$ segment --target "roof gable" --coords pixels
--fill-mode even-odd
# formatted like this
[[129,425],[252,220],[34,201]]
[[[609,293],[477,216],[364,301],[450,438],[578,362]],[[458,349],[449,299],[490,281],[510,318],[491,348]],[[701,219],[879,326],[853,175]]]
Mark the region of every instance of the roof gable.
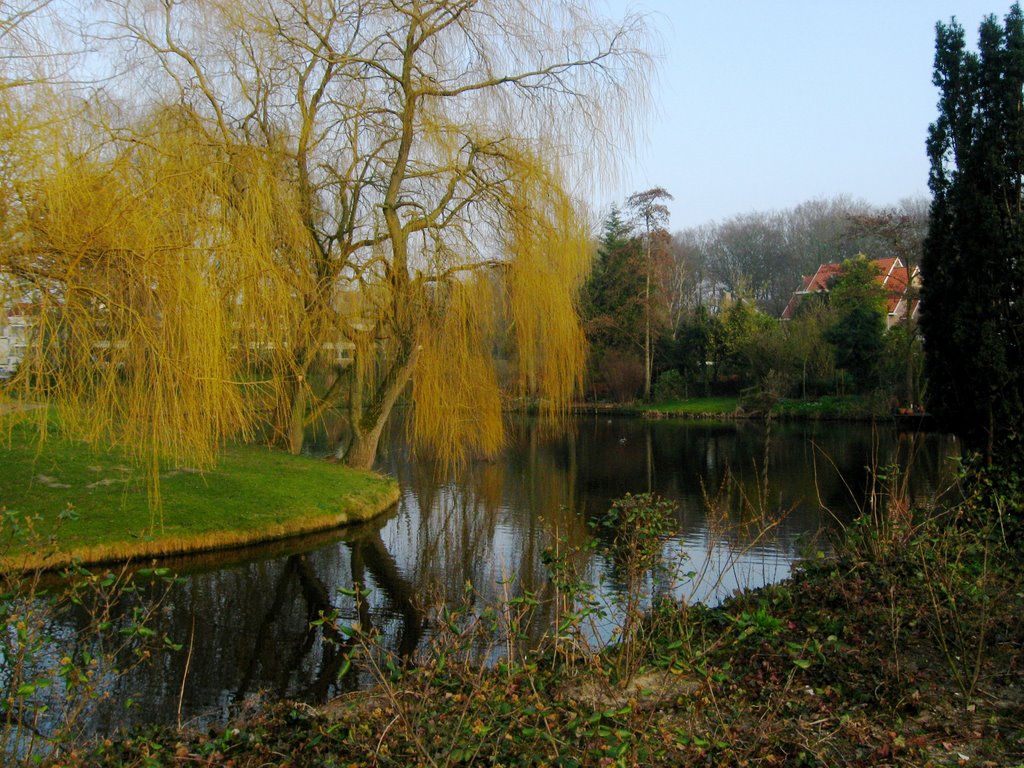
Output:
[[[886,292],[886,308],[889,316],[900,313],[901,303],[906,310],[904,302],[909,287],[918,285],[920,271],[916,268],[908,275],[908,269],[898,257],[874,259],[869,262],[877,272],[877,280]],[[842,272],[842,263],[827,263],[820,265],[814,275],[801,277],[801,286],[793,295],[782,314],[782,319],[792,319],[802,296],[814,293],[828,293],[834,281]],[[916,316],[918,299],[911,301],[911,316]]]

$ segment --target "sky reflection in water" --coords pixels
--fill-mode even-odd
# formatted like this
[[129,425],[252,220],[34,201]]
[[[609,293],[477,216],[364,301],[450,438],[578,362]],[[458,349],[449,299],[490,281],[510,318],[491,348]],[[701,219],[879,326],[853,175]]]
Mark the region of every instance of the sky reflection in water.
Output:
[[[785,579],[795,557],[827,547],[827,532],[853,515],[865,496],[868,464],[913,461],[911,494],[921,501],[945,484],[956,443],[943,435],[911,436],[858,424],[763,425],[579,417],[565,435],[548,434],[529,418],[515,420],[508,449],[495,461],[474,463],[449,480],[439,480],[434,466],[410,459],[402,440],[393,440],[380,461],[380,469],[398,478],[404,492],[396,509],[372,523],[335,534],[288,542],[262,550],[186,559],[171,563],[183,576],[163,614],[164,629],[192,650],[181,708],[183,718],[224,718],[232,707],[259,692],[319,701],[367,682],[354,673],[338,681],[344,649],[325,641],[321,629],[309,625],[322,611],[338,610],[342,621],[375,627],[388,649],[409,653],[425,645],[434,631],[433,609],[442,602],[480,609],[526,593],[549,599],[553,590],[540,554],[548,547],[582,548],[590,538],[589,524],[625,493],[651,490],[677,502],[677,534],[664,545],[665,560],[697,576],[659,583],[658,589],[688,599],[715,603],[737,590]],[[126,712],[115,704],[98,711],[94,726],[101,732],[138,722],[176,722],[186,652],[159,658],[151,669],[119,682],[118,702],[131,692],[140,705]],[[607,557],[579,555],[579,567],[609,615],[591,631],[594,643],[610,636],[624,580]],[[528,629],[534,641],[551,629],[550,608],[540,608]],[[361,612],[352,597],[337,592],[360,582],[369,595]],[[480,652],[493,658],[504,644],[496,637],[494,647]],[[766,456],[769,482],[763,486]]]

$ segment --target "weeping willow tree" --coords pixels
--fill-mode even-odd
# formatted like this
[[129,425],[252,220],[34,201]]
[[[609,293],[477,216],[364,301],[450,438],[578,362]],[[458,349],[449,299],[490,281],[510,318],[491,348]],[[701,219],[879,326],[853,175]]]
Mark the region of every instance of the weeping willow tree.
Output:
[[[121,445],[137,459],[211,464],[223,439],[252,433],[264,387],[256,375],[259,350],[268,337],[285,340],[296,319],[280,283],[273,278],[278,245],[289,235],[304,239],[304,229],[273,226],[277,190],[259,157],[239,146],[228,156],[188,126],[190,116],[164,111],[133,127],[132,141],[122,142],[101,131],[86,131],[86,115],[36,131],[30,150],[19,155],[20,176],[13,188],[15,216],[11,217],[0,263],[6,286],[6,305],[20,306],[32,330],[22,363],[5,389],[53,405],[68,432],[95,442]],[[245,167],[249,188],[239,188],[237,168]]]
[[630,137],[647,91],[643,20],[606,23],[579,0],[540,3],[523,0],[338,0],[207,2],[124,0],[106,3],[103,47],[131,73],[110,90],[127,108],[106,113],[84,139],[79,119],[38,160],[22,195],[23,233],[6,248],[0,271],[15,278],[37,308],[40,330],[17,380],[27,391],[66,406],[84,433],[122,441],[138,452],[210,460],[219,442],[269,419],[278,440],[297,453],[306,427],[333,407],[346,407],[352,434],[342,456],[352,466],[369,467],[383,427],[402,392],[411,391],[413,439],[445,461],[496,450],[502,441],[501,401],[494,349],[501,337],[513,348],[519,390],[537,396],[548,414],[558,414],[579,390],[584,354],[576,304],[590,249],[580,185],[597,183]]

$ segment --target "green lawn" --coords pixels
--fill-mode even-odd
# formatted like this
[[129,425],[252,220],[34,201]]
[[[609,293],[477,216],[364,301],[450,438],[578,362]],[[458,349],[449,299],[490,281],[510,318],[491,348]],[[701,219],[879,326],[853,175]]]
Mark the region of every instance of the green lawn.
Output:
[[[326,462],[254,446],[229,446],[216,468],[202,473],[188,468],[165,468],[160,477],[161,504],[155,513],[149,506],[145,470],[130,467],[117,452],[95,450],[88,446],[50,437],[40,452],[24,432],[15,427],[9,442],[0,444],[0,510],[6,510],[0,525],[0,558],[23,565],[63,565],[73,557],[89,562],[156,556],[252,544],[365,520],[385,510],[398,499],[398,488],[393,480]],[[28,527],[35,531],[27,540],[24,535]]]
[[651,404],[642,406],[640,410],[664,413],[681,414],[729,414],[736,410],[738,403],[738,397],[704,397],[702,398],[690,398],[685,400]]

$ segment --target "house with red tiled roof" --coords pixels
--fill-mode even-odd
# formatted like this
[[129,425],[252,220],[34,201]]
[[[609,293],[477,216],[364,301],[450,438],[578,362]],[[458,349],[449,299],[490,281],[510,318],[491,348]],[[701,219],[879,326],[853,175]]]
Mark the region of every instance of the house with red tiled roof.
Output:
[[[908,270],[900,258],[885,258],[870,261],[877,273],[877,280],[886,291],[887,303],[887,328],[891,328],[904,320],[908,315],[913,320],[917,319],[920,301],[915,296],[920,286],[920,271],[916,266],[908,275]],[[830,263],[821,265],[813,275],[802,277],[801,284],[788,303],[781,316],[785,320],[791,319],[800,303],[805,296],[827,294],[842,270],[842,263]]]

